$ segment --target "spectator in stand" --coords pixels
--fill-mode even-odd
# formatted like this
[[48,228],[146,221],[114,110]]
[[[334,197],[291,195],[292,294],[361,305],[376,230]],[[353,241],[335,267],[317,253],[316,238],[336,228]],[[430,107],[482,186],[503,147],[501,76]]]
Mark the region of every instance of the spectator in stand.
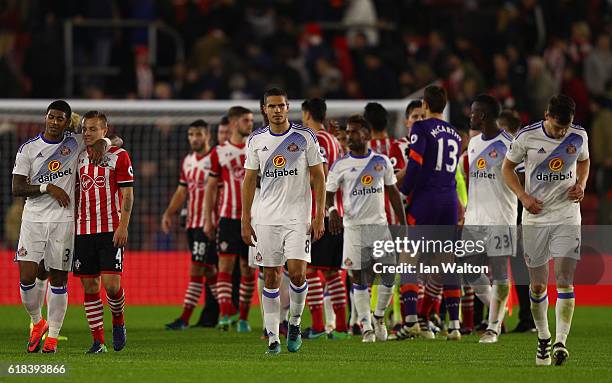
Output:
[[610,45],[611,36],[607,33],[602,33],[597,38],[596,44],[593,50],[587,56],[584,63],[584,76],[589,92],[594,96],[603,96],[607,82],[612,78],[612,53]]

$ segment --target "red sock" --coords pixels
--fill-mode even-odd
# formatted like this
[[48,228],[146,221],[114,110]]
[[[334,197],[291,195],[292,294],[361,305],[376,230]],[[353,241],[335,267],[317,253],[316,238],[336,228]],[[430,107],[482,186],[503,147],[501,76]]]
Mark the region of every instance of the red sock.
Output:
[[424,295],[424,285],[421,283],[418,284],[417,301],[417,312],[421,312]]
[[194,309],[197,305],[199,301],[202,292],[203,284],[203,276],[191,276],[187,289],[185,293],[183,311],[181,315],[181,319],[186,323],[188,323]]
[[107,296],[107,301],[111,311],[112,317],[113,325],[124,325],[124,310],[125,298],[124,291],[121,286],[119,290],[115,296]]
[[306,274],[308,284],[307,299],[307,303],[311,312],[312,322],[312,330],[319,332],[324,331],[325,328],[323,316],[323,287],[321,279],[317,271]]
[[217,281],[217,274],[215,273],[213,277],[209,278],[206,279],[205,283],[210,287],[212,295],[215,300],[218,300],[217,293],[217,285],[216,287]]
[[342,280],[340,273],[336,273],[327,279],[327,287],[336,317],[336,331],[341,332],[348,332],[346,316],[346,306],[347,302],[346,297],[346,288]]
[[464,294],[461,300],[462,323],[463,327],[470,329],[474,329],[474,290],[470,287],[466,286],[464,289]]
[[223,272],[219,272],[217,275],[217,293],[221,317],[227,317],[231,316],[232,308],[232,285],[231,274]]
[[254,275],[250,277],[241,277],[240,287],[239,294],[239,308],[240,314],[239,316],[240,320],[247,320],[250,308],[252,298],[255,287],[255,280]]
[[94,341],[98,341],[99,343],[104,344],[103,306],[101,301],[100,292],[96,294],[85,294],[84,301],[85,310],[87,321],[93,337]]

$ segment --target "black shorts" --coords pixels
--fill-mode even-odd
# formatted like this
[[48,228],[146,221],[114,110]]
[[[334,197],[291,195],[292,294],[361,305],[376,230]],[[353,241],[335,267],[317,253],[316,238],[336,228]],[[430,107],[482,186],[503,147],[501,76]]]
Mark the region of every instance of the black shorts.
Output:
[[332,235],[329,230],[329,222],[328,218],[325,218],[325,231],[323,235],[319,240],[312,243],[311,254],[311,262],[309,266],[318,269],[340,269],[342,264],[343,240],[343,233]]
[[73,274],[80,277],[96,277],[102,274],[121,274],[123,270],[124,248],[116,248],[113,243],[114,232],[112,232],[94,234],[78,235],[75,238],[75,246],[73,264]]
[[211,241],[205,234],[202,227],[198,228],[193,228],[187,229],[187,235],[188,243],[191,253],[191,258],[192,262],[208,266],[216,266],[218,262],[215,241]]
[[221,218],[219,222],[217,234],[217,251],[220,256],[236,255],[241,257],[248,258],[248,245],[242,240],[241,231],[241,222],[239,219]]

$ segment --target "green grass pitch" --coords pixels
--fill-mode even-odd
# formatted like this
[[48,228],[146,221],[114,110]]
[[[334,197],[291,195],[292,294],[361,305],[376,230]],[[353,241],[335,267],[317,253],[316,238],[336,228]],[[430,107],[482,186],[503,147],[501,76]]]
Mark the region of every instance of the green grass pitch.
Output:
[[[148,382],[260,382],[406,382],[413,381],[450,382],[555,382],[580,381],[589,383],[612,381],[612,308],[580,307],[576,310],[568,345],[570,356],[568,364],[561,367],[534,367],[536,339],[534,334],[503,335],[498,344],[480,345],[476,336],[465,337],[459,342],[415,340],[410,341],[363,344],[358,337],[345,341],[331,341],[324,339],[305,341],[302,350],[295,354],[288,353],[284,344],[282,355],[271,357],[264,355],[267,343],[259,338],[261,330],[258,308],[252,309],[251,320],[254,330],[251,334],[221,333],[214,329],[191,329],[179,332],[165,331],[162,326],[176,317],[181,308],[164,306],[134,306],[126,308],[128,342],[126,349],[118,353],[112,351],[110,317],[106,307],[106,335],[110,353],[102,355],[83,355],[91,341],[82,306],[70,306],[62,332],[69,340],[59,342],[59,354],[25,354],[28,320],[22,306],[1,306],[0,311],[0,363],[65,363],[69,371],[66,377],[0,377],[1,381]],[[510,329],[516,324],[516,314],[506,321]],[[554,330],[554,310],[550,311],[550,325]]]

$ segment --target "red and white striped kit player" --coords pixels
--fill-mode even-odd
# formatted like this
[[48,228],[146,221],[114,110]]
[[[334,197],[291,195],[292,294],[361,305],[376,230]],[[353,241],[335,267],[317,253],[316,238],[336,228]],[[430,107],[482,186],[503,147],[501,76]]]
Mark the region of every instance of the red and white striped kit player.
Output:
[[120,191],[120,187],[131,187],[134,180],[131,160],[126,150],[112,146],[108,150],[101,163],[97,166],[91,164],[86,151],[80,154],[78,162],[79,174],[79,197],[77,231],[77,235],[103,233],[115,231],[119,225],[121,203],[122,199]]
[[214,147],[210,155],[210,172],[215,176],[220,176],[223,186],[223,191],[220,203],[220,217],[234,219],[241,219],[241,186],[245,173],[243,165],[246,157],[246,144],[241,144],[235,145],[228,140],[224,144]]
[[[185,186],[188,191],[187,218],[186,225],[186,229],[199,228],[203,228],[205,219],[204,208],[205,188],[210,173],[211,161],[211,152],[202,156],[194,151],[183,158],[179,180],[179,185]],[[213,218],[215,215],[215,211],[213,211]]]
[[[375,152],[386,155],[389,159],[396,173],[406,166],[406,162],[399,143],[395,138],[385,138],[383,139],[374,139],[370,140],[370,148]],[[385,209],[388,223],[395,225],[399,224],[399,220],[393,210],[387,195],[385,193]]]
[[[343,155],[340,145],[335,136],[325,130],[321,129],[316,132],[316,136],[319,143],[321,153],[329,169],[335,161]],[[342,199],[341,192],[337,192],[335,198],[335,204],[338,210],[339,215],[343,216]],[[314,217],[316,210],[316,206],[314,193],[313,191],[312,200],[312,217]]]

